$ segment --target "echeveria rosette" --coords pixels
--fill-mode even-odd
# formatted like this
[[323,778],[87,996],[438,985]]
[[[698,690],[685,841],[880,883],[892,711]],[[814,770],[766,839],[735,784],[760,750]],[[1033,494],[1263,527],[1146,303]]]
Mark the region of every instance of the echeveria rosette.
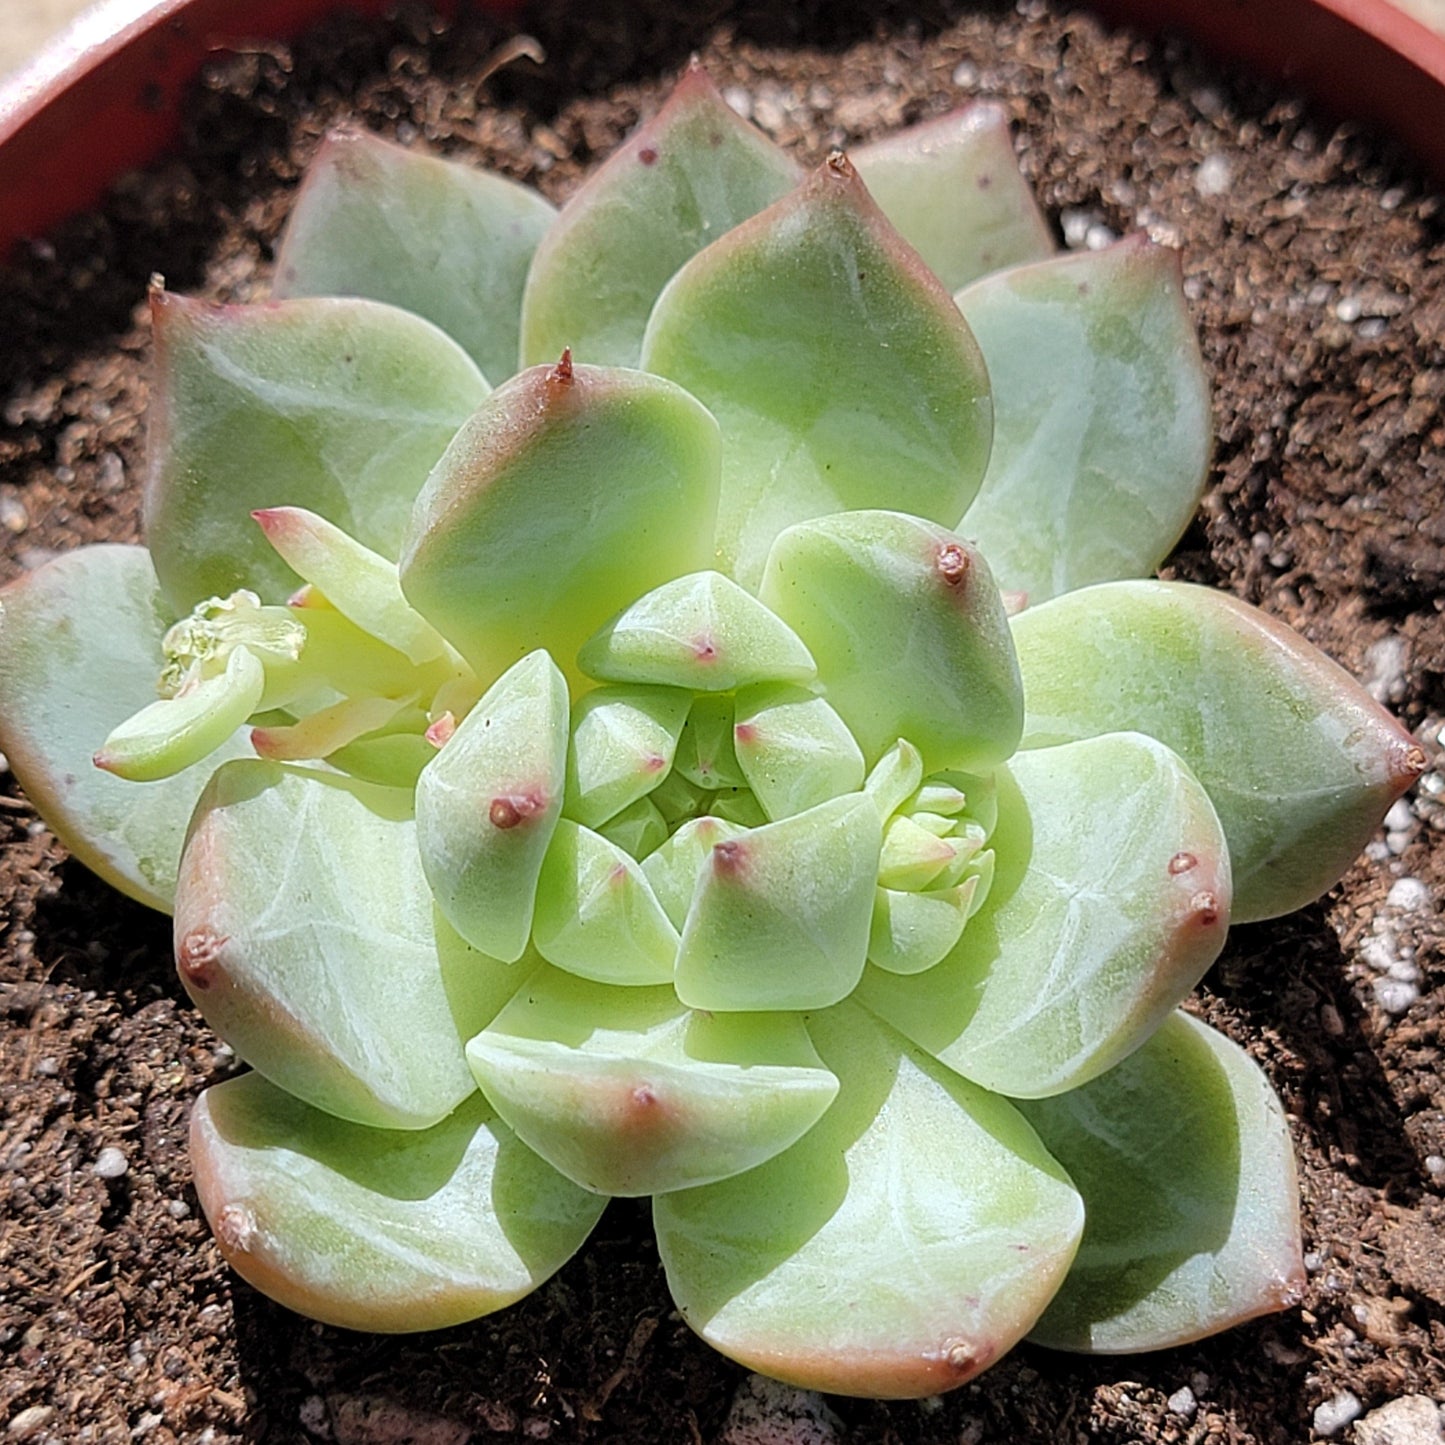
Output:
[[323,147],[281,245],[276,302],[238,309],[154,296],[159,370],[145,511],[150,545],[78,551],[11,586],[0,613],[0,744],[61,839],[134,898],[174,912],[179,976],[207,1019],[257,1071],[203,1095],[191,1126],[198,1189],[224,1252],[250,1281],[298,1310],[354,1328],[423,1329],[476,1317],[532,1290],[582,1243],[609,1195],[651,1195],[669,1284],[687,1321],[732,1358],[796,1384],[875,1396],[925,1395],[965,1381],[1027,1333],[1062,1349],[1158,1349],[1286,1304],[1300,1287],[1298,1206],[1282,1109],[1255,1063],[1178,1007],[1220,951],[1229,920],[1285,913],[1330,887],[1423,761],[1403,730],[1302,639],[1228,596],[1148,579],[1194,514],[1210,453],[1208,393],[1173,254],[1136,237],[1096,254],[1059,256],[1016,168],[1002,112],[977,106],[801,174],[696,71],[558,215],[525,189],[349,131]]

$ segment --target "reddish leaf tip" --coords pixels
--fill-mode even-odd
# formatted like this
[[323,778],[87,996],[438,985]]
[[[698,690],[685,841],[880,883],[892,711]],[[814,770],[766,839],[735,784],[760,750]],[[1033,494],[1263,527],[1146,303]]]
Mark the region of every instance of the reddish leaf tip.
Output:
[[500,795],[493,799],[488,810],[489,821],[499,830],[510,830],[545,810],[545,801],[540,793],[534,791],[528,793]]
[[209,989],[215,978],[222,950],[229,940],[228,936],[220,934],[209,925],[203,925],[189,931],[179,942],[176,953],[178,970],[186,983],[201,990]]
[[735,726],[734,731],[735,742],[747,746],[751,745],[757,741],[758,729],[754,723],[740,723]]
[[114,772],[116,767],[116,758],[103,748],[92,755],[93,766],[108,772]]
[[969,570],[969,558],[963,547],[956,543],[947,543],[940,547],[936,561],[937,570],[947,585],[957,587],[965,581]]
[[1177,876],[1190,870],[1197,866],[1199,861],[1196,855],[1186,851],[1182,851],[1175,854],[1170,860],[1168,866],[1168,871],[1171,876]]
[[1191,897],[1189,906],[1193,921],[1204,927],[1210,927],[1218,921],[1220,909],[1218,898],[1212,891],[1200,891]]
[[1394,780],[1402,791],[1410,786],[1424,774],[1429,763],[1424,748],[1415,743],[1402,750],[1399,756],[1398,766],[1393,772]]
[[823,165],[823,174],[841,181],[850,182],[857,180],[857,173],[851,162],[842,150],[835,149],[829,153]]
[[738,877],[744,873],[748,859],[748,849],[741,840],[731,839],[720,842],[713,846],[711,857],[714,870],[719,876]]
[[218,1211],[214,1224],[214,1231],[219,1241],[226,1249],[241,1253],[249,1252],[257,1230],[257,1222],[253,1211],[246,1205],[229,1202]]
[[452,711],[446,711],[429,725],[424,732],[424,738],[432,746],[439,749],[454,735],[458,724]]
[[716,662],[719,655],[719,650],[713,638],[709,635],[701,635],[693,640],[692,649],[694,656],[698,662],[708,664]]
[[565,347],[557,363],[546,376],[549,382],[565,385],[570,384],[574,379],[574,370],[571,347]]

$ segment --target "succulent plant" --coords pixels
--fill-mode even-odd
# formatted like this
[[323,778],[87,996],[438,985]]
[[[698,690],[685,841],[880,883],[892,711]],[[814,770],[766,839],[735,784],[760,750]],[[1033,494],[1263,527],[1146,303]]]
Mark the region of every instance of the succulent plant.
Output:
[[1424,760],[1405,732],[1309,643],[1228,595],[1150,578],[1195,513],[1211,452],[1208,389],[1173,253],[1137,236],[1097,252],[1057,255],[996,108],[974,106],[803,172],[732,113],[699,69],[560,211],[516,183],[347,131],[326,141],[295,202],[268,304],[225,307],[153,293],[157,369],[144,514],[148,546],[94,546],[12,584],[0,615],[0,743],[47,822],[76,855],[134,899],[174,913],[179,978],[203,1015],[255,1071],[207,1090],[192,1115],[195,1182],[222,1250],[246,1279],[301,1312],[351,1327],[409,1331],[466,1321],[534,1290],[580,1246],[611,1195],[652,1195],[661,1257],[682,1316],[724,1354],[794,1384],[881,1397],[924,1395],[964,1382],[1025,1335],[1068,1350],[1153,1350],[1288,1304],[1301,1285],[1297,1194],[1283,1111],[1257,1064],[1179,1007],[1220,952],[1228,923],[1287,913],[1331,887]]

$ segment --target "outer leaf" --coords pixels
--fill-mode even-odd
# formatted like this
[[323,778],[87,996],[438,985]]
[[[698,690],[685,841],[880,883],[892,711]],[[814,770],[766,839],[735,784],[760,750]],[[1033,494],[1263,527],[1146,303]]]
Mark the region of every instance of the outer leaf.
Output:
[[606,681],[665,684],[697,691],[728,691],[762,681],[810,681],[815,675],[813,660],[797,636],[762,604],[727,577],[712,571],[701,571],[664,584],[627,606],[582,647],[578,664],[589,676]]
[[538,879],[559,817],[565,784],[569,700],[565,681],[547,653],[538,650],[515,665],[493,685],[419,777],[416,794],[417,840],[427,881],[442,912],[462,936],[482,951],[511,963],[522,956],[531,933]]
[[871,971],[860,995],[868,1005],[950,1067],[992,1090],[1016,1097],[1041,1097],[1074,1088],[1111,1067],[1141,1044],[1197,983],[1222,948],[1229,917],[1229,861],[1220,827],[1203,789],[1174,754],[1153,740],[1137,734],[1112,734],[1077,744],[1018,755],[1001,776],[1005,798],[992,840],[999,866],[986,901],[946,961],[913,979]]
[[976,551],[951,532],[921,519],[894,513],[858,512],[827,517],[795,526],[778,538],[770,553],[761,593],[763,601],[797,633],[815,657],[822,692],[850,729],[871,764],[902,736],[921,751],[925,769],[989,767],[1012,754],[1022,729],[1023,697],[1004,608],[986,565]]
[[716,505],[720,444],[716,423],[693,399],[668,382],[638,373],[578,366],[565,357],[560,365],[526,371],[495,393],[449,447],[419,497],[401,564],[402,586],[409,600],[486,677],[494,676],[531,650],[545,645],[570,673],[578,649],[596,628],[647,589],[707,564],[710,558],[708,527]]
[[428,323],[393,308],[362,300],[298,300],[266,306],[215,306],[156,291],[151,298],[158,378],[152,394],[144,523],[162,588],[179,613],[205,598],[249,586],[269,602],[280,602],[299,580],[272,549],[250,516],[257,509],[294,504],[318,513],[376,552],[396,557],[415,496],[451,437],[487,394],[487,385],[460,348]]
[[1023,746],[1036,747],[1121,729],[1136,729],[1164,741],[1188,763],[1210,795],[1228,838],[1233,868],[1235,921],[1253,921],[1294,911],[1330,887],[1364,846],[1388,806],[1424,771],[1425,755],[1416,742],[1339,667],[1281,623],[1225,594],[1185,584],[1141,581],[1103,585],[1030,609],[1013,621],[1028,711]]
[[883,212],[944,285],[953,291],[987,273],[1048,257],[1055,250],[1051,231],[1015,159],[1006,112],[996,104],[980,101],[850,152],[855,167]]
[[492,1017],[522,978],[469,949],[437,923],[421,869],[407,793],[256,760],[241,760],[220,768],[199,803],[176,886],[175,941],[180,978],[207,1021],[257,1070],[306,1102],[344,1118],[384,1128],[425,1129],[447,1115],[472,1090],[461,1041]]
[[746,1021],[690,1013],[679,1005],[671,988],[612,989],[544,969],[497,1019],[468,1045],[468,1057],[481,1085],[500,1113],[531,1146],[575,1181],[605,1194],[643,1195],[712,1181],[757,1165],[792,1144],[825,1112],[837,1092],[837,1081],[821,1064],[796,1016],[751,1014]]
[[559,820],[540,875],[533,937],[536,950],[550,962],[576,975],[606,983],[631,986],[671,982],[679,937],[637,863],[616,844],[565,818]]
[[537,251],[522,307],[523,359],[540,364],[569,346],[588,362],[636,367],[648,316],[665,283],[691,256],[791,190],[800,176],[794,162],[729,109],[704,71],[695,63],[686,71],[661,111],[638,131],[577,191]]
[[169,913],[186,822],[206,782],[219,761],[251,753],[243,735],[230,740],[211,758],[159,782],[136,785],[95,768],[91,756],[113,728],[154,701],[162,660],[162,638],[174,618],[160,594],[150,559],[142,547],[108,545],[80,548],[17,580],[0,592],[0,746],[25,790],[49,826],[78,859],[131,898]]
[[1139,234],[1102,251],[1066,255],[981,281],[956,297],[983,350],[996,397],[994,442],[983,486],[960,526],[989,558],[1003,588],[1023,592],[1035,603],[1095,582],[1147,575],[1164,559],[1189,524],[1203,491],[1212,444],[1209,385],[1183,291],[1180,256]]
[[1238,1047],[1195,1019],[1178,1013],[1126,1062],[1076,1092],[1018,1106],[1071,1175],[1084,1198],[1088,1222],[1074,1267],[1031,1337],[1052,1347],[1109,1353],[1154,1350],[1180,1345],[1298,1302],[1304,1287],[1297,1181],[1283,1108],[1262,1072]]
[[395,305],[431,321],[456,339],[494,383],[518,369],[518,318],[524,282],[535,249],[555,218],[555,209],[535,191],[497,175],[407,150],[357,129],[341,129],[328,136],[308,170],[278,250],[275,295],[285,297],[356,295]]
[[575,1252],[598,1219],[606,1202],[566,1181],[515,1138],[475,1093],[445,1120],[423,1133],[372,1130],[314,1110],[253,1074],[205,1090],[191,1114],[191,1151],[197,1191],[225,1258],[250,1283],[293,1310],[344,1328],[375,1331],[416,1331],[449,1326],[504,1307],[534,1290]]
[[1063,1278],[1083,1228],[1083,1203],[1011,1105],[952,1075],[849,1003],[809,1024],[820,1053],[843,1085],[835,1105],[797,1145],[765,1165],[713,1186],[663,1196],[653,1203],[659,1246],[671,1290],[684,1317],[711,1345],[750,1368],[803,1387],[878,1398],[926,1396],[961,1384],[1000,1356],[1029,1328]]
[[863,794],[851,794],[713,846],[692,896],[677,960],[677,996],[692,1007],[711,1010],[809,1009],[829,1006],[851,993],[862,973],[867,949],[880,844],[879,822],[873,802]]
[[789,197],[702,252],[677,274],[659,299],[644,342],[643,366],[682,383],[714,413],[727,436],[717,537],[719,568],[755,590],[774,536],[795,522],[844,510],[889,506],[950,525],[963,513],[982,479],[992,430],[987,377],[978,347],[944,289],[886,222],[844,157],[836,154]]

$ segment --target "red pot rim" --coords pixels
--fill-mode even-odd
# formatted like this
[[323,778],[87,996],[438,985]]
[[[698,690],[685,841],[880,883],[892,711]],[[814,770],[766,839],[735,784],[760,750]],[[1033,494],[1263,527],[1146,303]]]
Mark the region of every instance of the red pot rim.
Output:
[[[380,14],[395,0],[106,0],[85,13],[0,90],[0,257],[22,239],[43,235],[66,217],[96,206],[113,180],[163,153],[177,138],[182,94],[209,56],[218,51],[287,41],[336,8]],[[1445,39],[1384,0],[1087,0],[1102,15],[1153,33],[1171,29],[1189,35],[1222,60],[1244,65],[1312,95],[1334,113],[1379,123],[1394,133],[1438,178],[1445,179]],[[503,14],[523,11],[526,0],[482,0],[483,8]],[[455,0],[437,0],[440,10],[455,9]]]

